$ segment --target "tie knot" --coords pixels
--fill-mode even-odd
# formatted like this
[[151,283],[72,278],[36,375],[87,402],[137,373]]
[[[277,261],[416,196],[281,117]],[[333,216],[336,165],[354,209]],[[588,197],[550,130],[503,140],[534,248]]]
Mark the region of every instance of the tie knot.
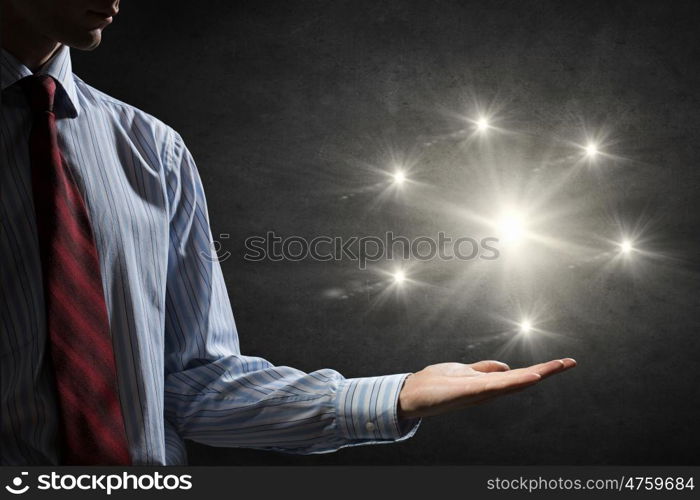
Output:
[[54,105],[54,100],[56,89],[56,82],[51,76],[45,75],[33,75],[28,77],[23,78],[20,82],[25,94],[31,109],[33,113],[42,113],[48,111],[53,111]]

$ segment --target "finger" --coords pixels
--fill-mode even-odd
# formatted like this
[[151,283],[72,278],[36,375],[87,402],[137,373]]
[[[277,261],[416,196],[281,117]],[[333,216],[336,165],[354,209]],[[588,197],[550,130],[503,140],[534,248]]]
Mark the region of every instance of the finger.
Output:
[[[532,383],[517,384],[497,390],[489,390],[483,394],[484,395],[475,400],[475,404],[479,404],[504,395],[516,393],[521,391],[532,385],[534,385],[548,376],[561,372],[573,367],[577,364],[575,360],[571,358],[566,358],[561,360],[565,367],[555,372],[552,372],[545,376],[540,376],[540,378]],[[519,370],[513,370],[504,374],[504,377],[511,376]],[[550,362],[537,365],[541,369],[543,365],[549,364]],[[506,383],[501,383],[499,387],[504,387]],[[520,373],[528,373],[527,371]]]
[[477,371],[486,373],[495,372],[502,372],[507,371],[510,369],[508,365],[504,363],[498,361],[492,360],[484,360],[468,365],[473,369]]
[[450,395],[442,406],[441,410],[430,414],[438,414],[451,409],[455,409],[464,407],[479,403],[508,393],[517,390],[526,388],[537,383],[541,378],[538,374],[532,373],[524,373],[513,375],[508,372],[486,374],[481,377],[471,377],[468,381],[459,383],[447,382],[446,385],[454,385],[453,389],[449,391]]
[[563,362],[562,360],[553,360],[528,367],[512,370],[511,373],[536,373],[544,378],[574,366]]
[[[537,372],[544,378],[548,377],[552,375],[557,374],[572,368],[576,366],[576,361],[571,358],[563,358],[565,359],[555,360],[551,362],[553,366],[543,368]],[[562,363],[560,366],[556,366],[556,362]]]
[[510,373],[505,373],[501,376],[490,377],[489,379],[484,381],[483,393],[491,395],[514,389],[526,387],[538,383],[542,378],[539,374],[531,372],[526,372],[515,374]]
[[576,360],[572,358],[563,358],[561,361],[565,364],[565,368],[572,368],[576,366],[577,364]]
[[511,370],[512,373],[534,372],[538,373],[542,370],[547,370],[553,367],[560,367],[564,364],[558,359],[557,359],[533,365],[515,369]]
[[556,373],[558,373],[566,369],[566,365],[563,361],[559,360],[552,360],[536,370],[535,373],[537,373],[543,378],[548,377]]
[[525,390],[531,386],[537,384],[537,381],[536,383],[515,387],[516,388],[506,389],[498,392],[492,393],[487,393],[482,396],[478,397],[474,400],[473,404],[479,404],[491,401],[491,400],[499,398],[506,395],[509,395],[521,392]]

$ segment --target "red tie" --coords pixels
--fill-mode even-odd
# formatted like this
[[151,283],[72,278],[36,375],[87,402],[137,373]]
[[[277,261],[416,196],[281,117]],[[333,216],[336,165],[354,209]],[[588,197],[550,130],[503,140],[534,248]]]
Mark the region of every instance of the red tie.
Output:
[[95,242],[83,198],[60,152],[53,108],[56,83],[52,76],[35,75],[20,80],[33,114],[33,121],[29,142],[32,184],[43,278],[49,351],[55,375],[59,405],[62,463],[81,465],[127,465],[131,463],[117,388],[114,356]]

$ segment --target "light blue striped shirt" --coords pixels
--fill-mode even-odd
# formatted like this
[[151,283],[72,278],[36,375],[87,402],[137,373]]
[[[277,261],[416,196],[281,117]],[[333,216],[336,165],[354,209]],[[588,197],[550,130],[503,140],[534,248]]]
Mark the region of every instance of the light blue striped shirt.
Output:
[[[69,48],[63,46],[40,71],[57,79],[56,113],[60,147],[86,201],[96,240],[117,366],[118,387],[133,464],[165,465],[186,463],[185,438],[214,446],[255,448],[305,454],[327,452],[354,445],[394,442],[414,435],[420,421],[397,419],[397,397],[407,374],[347,379],[330,368],[307,373],[240,353],[236,328],[221,269],[213,250],[204,193],[196,166],[180,135],[160,121],[89,86],[72,73]],[[28,145],[31,117],[21,89],[15,83],[32,72],[4,50],[0,55],[2,102],[0,118],[0,263],[3,269],[0,284],[0,456],[3,464],[58,464],[56,397],[49,368],[41,272],[32,197]]]

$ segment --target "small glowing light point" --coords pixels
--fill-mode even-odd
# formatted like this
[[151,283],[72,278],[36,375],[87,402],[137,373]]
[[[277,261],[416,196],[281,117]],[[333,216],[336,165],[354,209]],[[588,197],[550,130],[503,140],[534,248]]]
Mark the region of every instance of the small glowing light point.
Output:
[[529,334],[532,330],[532,325],[530,321],[528,320],[524,320],[519,324],[519,329],[520,333],[525,334]]
[[589,142],[585,147],[584,149],[587,157],[592,158],[598,155],[599,152],[598,147],[595,143]]
[[490,124],[486,118],[482,116],[482,117],[478,118],[476,122],[476,127],[479,132],[484,132],[490,128]]
[[394,184],[401,185],[405,182],[406,178],[405,174],[402,170],[398,169],[392,174],[394,180]]
[[403,271],[399,270],[393,273],[393,277],[394,283],[395,283],[399,285],[405,282],[406,278],[405,274]]
[[518,240],[525,234],[525,225],[522,217],[517,214],[510,213],[503,216],[498,222],[497,229],[499,234],[499,238],[505,242],[513,242]]
[[624,254],[629,255],[634,249],[631,241],[627,239],[623,240],[620,244],[620,251]]

